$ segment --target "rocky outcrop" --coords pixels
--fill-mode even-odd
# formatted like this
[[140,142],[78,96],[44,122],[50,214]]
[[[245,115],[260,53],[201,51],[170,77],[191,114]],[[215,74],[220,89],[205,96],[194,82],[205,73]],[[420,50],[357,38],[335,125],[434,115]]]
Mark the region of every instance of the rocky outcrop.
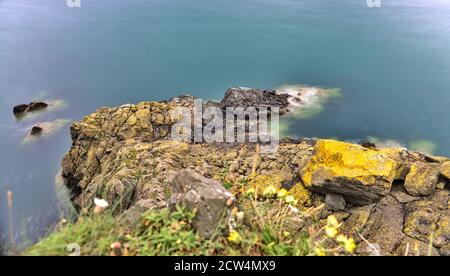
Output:
[[13,108],[13,112],[15,116],[22,116],[29,112],[33,112],[37,111],[42,110],[48,107],[48,104],[44,102],[33,102],[29,104],[24,104],[18,105]]
[[[164,102],[148,102],[111,108],[102,108],[71,126],[72,146],[62,161],[62,174],[77,209],[90,209],[95,197],[104,199],[111,203],[115,213],[131,213],[135,216],[144,210],[164,208],[182,203],[198,210],[198,227],[206,237],[211,231],[211,226],[217,222],[217,215],[223,211],[227,214],[229,194],[219,183],[230,187],[232,193],[242,193],[241,186],[246,185],[260,191],[269,186],[283,188],[299,202],[296,207],[302,210],[327,204],[323,216],[334,214],[343,220],[342,230],[360,242],[360,255],[379,250],[382,255],[420,255],[435,254],[446,255],[450,253],[449,210],[449,196],[448,159],[429,156],[399,148],[376,148],[329,140],[303,139],[282,139],[277,151],[261,153],[256,143],[197,143],[171,140],[170,134],[178,119],[171,111],[180,106],[192,108],[194,98],[190,96],[180,96]],[[223,106],[234,104],[233,90],[222,102]],[[261,100],[256,96],[257,102],[270,104],[269,100]],[[250,99],[261,92],[250,92]],[[434,184],[434,177],[444,186]],[[298,230],[308,225],[303,221]],[[246,99],[247,95],[240,95],[238,99]],[[221,104],[211,102],[215,107]],[[428,169],[415,169],[423,166]],[[433,246],[429,249],[430,240]]]

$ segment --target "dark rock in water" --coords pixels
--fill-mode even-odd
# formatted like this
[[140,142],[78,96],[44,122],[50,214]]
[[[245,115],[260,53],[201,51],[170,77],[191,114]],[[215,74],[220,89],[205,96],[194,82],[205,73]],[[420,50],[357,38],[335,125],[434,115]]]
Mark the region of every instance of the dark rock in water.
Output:
[[172,184],[172,195],[169,202],[169,206],[173,211],[177,205],[184,206],[189,211],[196,210],[196,216],[193,222],[193,226],[202,236],[207,238],[211,236],[222,219],[228,220],[231,214],[231,210],[235,205],[235,199],[233,195],[225,189],[221,183],[215,180],[206,178],[190,169],[186,169],[178,172]]
[[30,105],[24,104],[20,104],[22,105],[18,105],[14,107],[13,112],[15,115],[19,115],[26,112],[28,110],[28,106]]
[[38,111],[44,109],[48,107],[48,104],[44,102],[33,102],[29,104],[23,104],[15,106],[13,110],[14,115],[19,116],[24,115],[25,113]]
[[232,88],[228,89],[221,103],[221,108],[234,107],[244,107],[242,108],[253,107],[257,108],[260,107],[278,107],[281,114],[286,113],[289,106],[289,94],[279,94],[274,90],[263,90],[251,88],[240,88]]
[[31,130],[30,135],[36,136],[34,135],[40,135],[42,133],[43,129],[43,128],[37,125],[35,126],[33,126]]
[[326,195],[325,202],[325,206],[326,210],[333,211],[339,211],[344,210],[346,206],[346,202],[343,196],[341,195],[329,193],[329,194]]
[[365,142],[361,144],[364,148],[372,149],[376,149],[376,144],[371,142]]
[[30,103],[28,108],[28,112],[32,112],[44,109],[48,107],[48,104],[43,102],[32,102],[34,103]]

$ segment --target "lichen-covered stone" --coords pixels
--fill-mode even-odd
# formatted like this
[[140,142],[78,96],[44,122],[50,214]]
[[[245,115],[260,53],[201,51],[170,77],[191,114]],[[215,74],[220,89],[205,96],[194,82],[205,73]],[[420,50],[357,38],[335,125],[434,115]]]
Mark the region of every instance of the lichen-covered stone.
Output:
[[411,167],[410,171],[407,176],[405,182],[405,187],[408,192],[411,196],[429,196],[434,192],[438,179],[439,168],[438,165],[419,162],[415,162]]
[[301,172],[302,180],[306,187],[316,192],[323,193],[333,193],[343,195],[346,201],[357,205],[363,205],[376,202],[389,193],[392,183],[395,178],[397,165],[395,161],[376,150],[371,149],[367,149],[361,146],[347,143],[330,140],[319,140],[315,147],[315,153]]
[[432,197],[406,204],[405,209],[405,216],[404,233],[411,237],[426,243],[432,241],[434,246],[438,248],[442,248],[450,246],[450,228],[449,224],[450,216],[450,209],[448,208],[449,198],[449,191],[437,191]]
[[441,169],[440,174],[448,180],[450,180],[450,161],[445,161],[447,162],[443,162],[442,165]]

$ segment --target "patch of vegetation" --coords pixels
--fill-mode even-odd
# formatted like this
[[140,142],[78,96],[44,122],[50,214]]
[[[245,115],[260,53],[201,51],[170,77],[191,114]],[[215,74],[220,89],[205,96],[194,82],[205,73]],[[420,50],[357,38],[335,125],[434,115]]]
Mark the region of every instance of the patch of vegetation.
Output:
[[333,217],[327,221],[313,221],[312,214],[319,209],[315,208],[302,213],[294,206],[298,202],[284,190],[277,190],[269,186],[259,197],[253,189],[249,189],[247,193],[239,196],[240,207],[232,210],[232,219],[226,223],[222,223],[210,239],[203,239],[192,226],[192,222],[195,217],[195,213],[179,208],[171,213],[168,209],[146,211],[134,224],[126,223],[119,217],[113,217],[112,212],[92,213],[80,217],[77,222],[61,226],[49,236],[23,253],[23,255],[69,255],[74,244],[79,245],[80,255],[98,255],[131,256],[139,255],[152,256],[211,255],[250,255],[255,256],[268,255],[287,256],[322,255],[338,255],[351,253],[354,249],[354,241],[338,234],[339,223]]

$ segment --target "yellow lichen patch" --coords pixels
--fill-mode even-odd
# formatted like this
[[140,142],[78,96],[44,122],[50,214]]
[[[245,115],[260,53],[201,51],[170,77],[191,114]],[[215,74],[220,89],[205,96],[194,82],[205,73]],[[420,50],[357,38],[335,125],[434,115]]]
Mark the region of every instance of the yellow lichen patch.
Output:
[[374,185],[377,179],[382,178],[386,180],[389,185],[394,180],[397,166],[396,162],[379,151],[365,148],[361,146],[332,140],[319,140],[315,147],[315,153],[308,163],[302,171],[302,178],[306,186],[313,185],[313,176],[315,172],[319,171],[328,177],[342,177],[359,181],[361,184],[369,186]]
[[309,191],[300,183],[296,183],[288,192],[288,194],[294,196],[295,199],[298,200],[298,204],[302,206],[310,206],[311,204],[311,195]]
[[284,179],[282,176],[278,175],[258,175],[254,177],[249,181],[249,187],[252,187],[256,189],[258,193],[260,193],[270,186],[272,186],[276,188],[276,189],[280,189],[281,188],[281,184]]

